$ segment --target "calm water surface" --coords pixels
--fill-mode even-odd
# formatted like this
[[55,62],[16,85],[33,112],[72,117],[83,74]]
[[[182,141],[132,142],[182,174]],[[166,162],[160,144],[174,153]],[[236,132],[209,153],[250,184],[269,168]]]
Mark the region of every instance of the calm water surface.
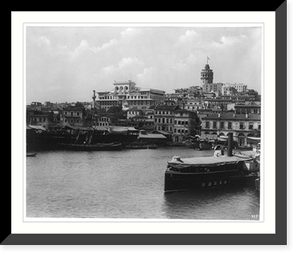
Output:
[[182,157],[211,156],[213,151],[199,151],[183,148],[159,148],[152,150],[134,150],[87,152],[58,151],[38,152],[37,157],[26,157],[26,216],[44,218],[123,218],[156,219],[199,219],[230,220],[253,220],[259,213],[259,197],[256,191],[251,188],[227,189],[214,189],[204,192],[183,192],[168,194],[164,194],[164,172],[167,163],[173,156],[178,155]]

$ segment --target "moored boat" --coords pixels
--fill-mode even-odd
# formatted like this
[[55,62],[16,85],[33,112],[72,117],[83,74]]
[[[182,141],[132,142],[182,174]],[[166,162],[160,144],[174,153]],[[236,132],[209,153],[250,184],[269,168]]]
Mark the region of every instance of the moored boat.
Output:
[[35,157],[37,153],[33,152],[27,152],[26,155],[26,157]]
[[127,149],[157,149],[157,145],[155,144],[139,143],[132,143],[125,145],[124,148]]
[[122,144],[120,143],[106,143],[88,144],[75,144],[77,143],[71,144],[66,144],[62,143],[58,145],[64,149],[68,149],[76,151],[104,151],[121,150],[122,148]]
[[232,133],[229,141],[227,153],[225,154],[223,149],[215,151],[214,156],[208,157],[182,158],[175,156],[168,164],[165,174],[165,183],[164,188],[165,192],[189,190],[197,190],[233,186],[238,186],[250,183],[254,185],[259,173],[259,163],[257,163],[253,157],[246,155],[235,156],[232,152]]

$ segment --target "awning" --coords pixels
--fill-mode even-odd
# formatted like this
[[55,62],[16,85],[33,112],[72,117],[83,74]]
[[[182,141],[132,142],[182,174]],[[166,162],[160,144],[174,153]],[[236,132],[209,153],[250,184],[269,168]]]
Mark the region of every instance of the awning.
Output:
[[164,135],[160,134],[141,134],[137,137],[140,139],[166,139],[166,137]]
[[127,134],[128,130],[128,128],[124,127],[110,126],[109,129],[109,133],[114,134]]
[[104,126],[93,126],[94,129],[98,131],[108,131],[108,127]]
[[31,129],[38,130],[46,131],[46,130],[43,126],[33,125],[27,125],[27,129]]
[[215,140],[219,137],[215,134],[203,134],[199,137],[201,138],[198,137],[200,140]]
[[156,133],[157,133],[167,136],[171,135],[170,134],[170,133],[164,131],[158,130],[151,132],[155,134]]
[[251,137],[253,136],[249,137],[248,135],[247,139],[249,143],[249,140],[255,142],[260,142],[260,137]]

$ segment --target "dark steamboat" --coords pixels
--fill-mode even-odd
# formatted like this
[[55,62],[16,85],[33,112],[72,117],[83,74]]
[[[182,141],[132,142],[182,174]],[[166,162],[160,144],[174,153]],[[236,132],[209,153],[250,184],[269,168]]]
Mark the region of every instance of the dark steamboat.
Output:
[[251,155],[236,155],[232,153],[232,134],[229,132],[228,143],[228,150],[226,155],[224,154],[224,150],[215,151],[214,156],[210,157],[199,157],[182,159],[178,156],[174,156],[172,160],[168,162],[167,168],[165,172],[165,183],[164,188],[165,192],[169,192],[189,190],[203,190],[213,188],[228,187],[230,186],[255,185],[255,181],[258,177],[259,168],[259,164],[256,160],[255,152]]

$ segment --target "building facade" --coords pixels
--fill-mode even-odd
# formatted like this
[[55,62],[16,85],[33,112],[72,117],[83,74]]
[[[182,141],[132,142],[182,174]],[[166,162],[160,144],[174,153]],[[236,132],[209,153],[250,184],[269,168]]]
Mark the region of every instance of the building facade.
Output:
[[102,109],[109,110],[110,107],[115,106],[122,106],[122,109],[125,110],[133,108],[144,110],[156,105],[164,101],[165,97],[165,91],[154,89],[149,88],[147,89],[143,89],[136,87],[136,83],[130,80],[126,81],[113,82],[114,87],[113,91],[97,92],[98,95],[97,106]]
[[197,112],[199,110],[203,109],[204,107],[203,101],[199,99],[187,99],[184,106],[184,109],[191,111]]
[[221,95],[222,95],[222,88],[224,84],[222,83],[206,83],[202,85],[203,89],[203,93],[204,92],[208,93],[213,92],[215,93],[217,97]]
[[199,124],[199,120],[196,113],[188,110],[183,109],[179,109],[174,111],[174,121],[173,138],[173,142],[182,142],[188,136],[193,136],[198,133]]
[[222,94],[225,95],[229,95],[230,93],[235,94],[238,92],[246,92],[247,90],[247,85],[246,85],[242,83],[225,83],[224,85],[223,83]]
[[261,105],[256,104],[252,103],[253,104],[236,104],[234,108],[236,112],[236,114],[261,114]]
[[238,142],[239,146],[243,147],[248,145],[247,136],[256,136],[253,134],[260,134],[261,128],[261,116],[258,114],[245,114],[225,113],[220,114],[212,114],[202,118],[201,130],[201,134],[215,135],[219,136],[224,134],[226,136],[229,132],[233,132],[233,136],[234,140]]
[[55,124],[54,119],[54,114],[51,110],[51,112],[47,111],[31,110],[28,110],[26,120],[27,118],[27,125],[35,125],[42,126],[46,129],[49,129],[50,126],[54,124]]
[[61,115],[61,125],[82,126],[84,126],[83,125],[85,121],[85,109],[83,105],[79,103],[77,103],[73,106],[71,106],[63,108]]
[[165,101],[165,102],[156,106],[154,110],[154,129],[158,131],[164,131],[169,133],[173,133],[174,131],[174,111],[180,108],[179,107],[174,101]]

